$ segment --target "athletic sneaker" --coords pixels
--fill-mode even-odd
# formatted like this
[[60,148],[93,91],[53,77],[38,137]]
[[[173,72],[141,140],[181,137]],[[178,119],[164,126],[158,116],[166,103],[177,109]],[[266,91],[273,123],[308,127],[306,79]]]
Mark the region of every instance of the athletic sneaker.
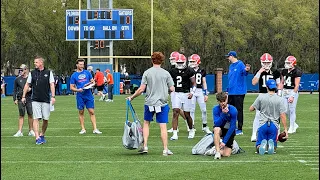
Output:
[[191,129],[189,132],[188,139],[193,139],[195,135],[195,133],[194,129]]
[[106,99],[108,100],[105,100],[105,102],[112,102],[114,101],[110,99]]
[[102,134],[102,132],[97,129],[95,129],[94,131],[93,129],[93,134]]
[[213,147],[209,149],[206,151],[205,151],[204,155],[211,156],[216,154],[216,150],[214,145]]
[[264,155],[266,151],[267,145],[267,140],[265,139],[263,139],[260,145],[259,149],[259,153],[260,155]]
[[20,131],[17,132],[17,133],[12,136],[17,137],[22,137],[23,135],[24,134]]
[[299,124],[294,123],[294,134],[299,126],[297,125]]
[[221,155],[220,152],[216,152],[214,158],[215,159],[221,159]]
[[274,141],[271,139],[269,139],[268,142],[268,154],[274,154]]
[[209,129],[209,127],[203,127],[202,130],[203,132],[208,133],[206,134],[212,133]]
[[39,136],[42,143],[42,144],[46,143],[45,137],[43,136]]
[[172,140],[178,140],[178,135],[174,135],[169,139]]
[[103,101],[103,97],[100,97],[99,101]]
[[243,135],[243,134],[242,130],[236,130],[236,135]]
[[42,143],[41,138],[37,138],[39,139],[36,139],[36,144],[39,145],[43,144],[43,141]]
[[85,131],[87,130],[83,129],[78,133],[81,134],[85,134],[87,132]]
[[290,134],[294,133],[294,128],[291,126],[290,125],[288,132]]
[[138,149],[138,153],[141,154],[148,153],[148,147],[143,147],[143,145],[139,151]]
[[[173,132],[173,128],[172,128],[168,130],[167,131],[167,132],[172,133]],[[177,132],[179,132],[179,129],[177,127]]]
[[35,136],[35,134],[33,130],[31,130],[30,132],[29,130],[28,136]]
[[173,155],[173,151],[172,153],[168,148],[167,150],[163,150],[163,156]]

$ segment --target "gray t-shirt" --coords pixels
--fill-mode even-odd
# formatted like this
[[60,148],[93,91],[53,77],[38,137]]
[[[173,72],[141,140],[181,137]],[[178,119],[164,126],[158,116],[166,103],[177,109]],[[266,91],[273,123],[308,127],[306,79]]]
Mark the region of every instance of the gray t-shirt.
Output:
[[152,67],[150,68],[144,72],[142,79],[141,84],[145,84],[147,86],[146,90],[145,105],[152,106],[161,106],[161,107],[167,104],[168,100],[168,90],[172,85],[173,87],[174,83],[171,76],[168,71],[167,71],[162,68],[158,68]]
[[262,119],[259,119],[260,126],[261,126],[267,122],[268,120],[272,121],[279,129],[279,123],[280,114],[286,112],[286,108],[282,98],[283,97],[279,97],[276,93],[271,95],[272,94],[267,93],[265,94],[260,94],[252,105],[255,109],[260,111],[260,118]]

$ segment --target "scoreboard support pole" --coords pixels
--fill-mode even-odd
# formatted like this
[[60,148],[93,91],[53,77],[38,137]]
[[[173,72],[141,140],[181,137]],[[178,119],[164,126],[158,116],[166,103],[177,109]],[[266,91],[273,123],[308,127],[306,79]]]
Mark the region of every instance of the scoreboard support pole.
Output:
[[[109,41],[109,56],[114,56],[113,55],[113,41],[111,41],[113,40]],[[108,0],[108,5],[109,9],[113,9],[113,0]],[[113,64],[113,58],[111,57],[109,58],[109,62],[112,66]],[[116,69],[118,69],[117,66]],[[115,69],[114,67],[113,69]],[[116,72],[118,72],[117,70]],[[100,4],[100,1],[99,2]]]
[[[91,42],[89,41],[87,41],[87,55],[90,56],[91,56],[91,48],[90,50]],[[91,0],[87,0],[87,9],[91,9]],[[91,58],[87,58],[87,64],[91,64]]]

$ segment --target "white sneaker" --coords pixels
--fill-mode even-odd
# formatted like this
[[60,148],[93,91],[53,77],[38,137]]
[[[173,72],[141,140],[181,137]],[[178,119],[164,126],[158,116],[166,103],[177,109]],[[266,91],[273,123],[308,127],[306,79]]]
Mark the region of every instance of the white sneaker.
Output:
[[103,97],[100,97],[99,101],[103,101]]
[[[168,130],[167,131],[167,132],[172,133],[173,132],[173,128],[172,128]],[[177,127],[177,132],[179,132],[179,129]]]
[[163,156],[173,155],[173,151],[172,153],[168,148],[167,150],[163,150]]
[[208,127],[203,127],[202,130],[203,132],[208,133],[206,134],[212,133],[209,129]]
[[28,136],[35,136],[35,134],[33,130],[31,130],[30,132],[29,130]]
[[20,131],[17,132],[17,133],[12,136],[17,137],[22,137],[23,135],[24,134]]
[[174,135],[169,139],[172,140],[178,140],[178,135]]
[[102,134],[102,132],[97,129],[95,129],[94,131],[93,129],[93,134]]
[[257,136],[253,135],[251,137],[251,142],[256,142],[256,137]]
[[105,100],[105,102],[112,102],[114,101],[110,99],[106,99],[108,100]]
[[189,132],[188,139],[193,139],[195,135],[195,133],[194,129],[191,129]]
[[87,132],[85,131],[87,130],[83,129],[78,133],[81,134],[85,134]]
[[220,152],[216,152],[215,155],[214,159],[221,159],[221,155]]
[[290,125],[288,132],[290,134],[294,133],[294,128],[291,126]]
[[214,145],[212,148],[206,151],[205,151],[204,155],[211,156],[216,154],[216,150]]

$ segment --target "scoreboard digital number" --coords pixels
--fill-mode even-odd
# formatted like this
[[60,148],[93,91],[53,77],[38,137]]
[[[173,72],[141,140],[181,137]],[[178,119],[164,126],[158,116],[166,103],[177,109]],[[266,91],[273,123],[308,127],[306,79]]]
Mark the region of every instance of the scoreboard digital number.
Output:
[[81,10],[79,14],[79,10],[66,10],[66,41],[78,41],[80,31],[80,41],[109,40],[133,40],[133,9],[105,9],[103,10]]

